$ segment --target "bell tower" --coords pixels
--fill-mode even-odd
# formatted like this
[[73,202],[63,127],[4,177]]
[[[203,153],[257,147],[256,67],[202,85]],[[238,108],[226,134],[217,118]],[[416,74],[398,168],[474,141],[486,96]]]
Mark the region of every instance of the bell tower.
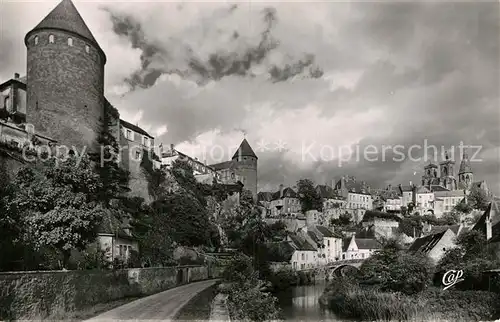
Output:
[[458,175],[459,177],[459,185],[467,191],[469,191],[471,187],[473,180],[473,173],[467,151],[464,148],[464,150],[460,166]]
[[450,158],[448,153],[446,150],[445,155],[445,160],[440,163],[440,185],[450,190],[456,190],[457,188],[456,180],[454,176],[454,169],[455,161],[451,159]]

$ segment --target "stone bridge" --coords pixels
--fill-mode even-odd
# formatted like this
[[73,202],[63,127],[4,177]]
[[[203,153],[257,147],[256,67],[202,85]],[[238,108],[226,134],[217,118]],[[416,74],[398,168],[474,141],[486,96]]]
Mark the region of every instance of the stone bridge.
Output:
[[311,272],[319,279],[323,278],[327,280],[331,279],[336,276],[345,276],[345,268],[354,268],[358,271],[365,259],[353,259],[351,260],[343,260],[332,262],[322,266],[300,270],[298,271],[307,272]]

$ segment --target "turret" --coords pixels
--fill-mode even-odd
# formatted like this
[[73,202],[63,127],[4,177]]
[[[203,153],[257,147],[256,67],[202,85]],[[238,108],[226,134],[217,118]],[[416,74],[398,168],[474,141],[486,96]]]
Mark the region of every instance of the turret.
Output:
[[238,173],[243,179],[244,189],[251,191],[255,199],[257,196],[257,164],[258,158],[255,153],[246,139],[244,139],[235,153],[232,158],[232,160],[236,165],[236,169]]
[[27,122],[34,126],[36,132],[53,138],[72,149],[73,147],[80,151],[85,147],[88,151],[96,147],[96,140],[101,130],[105,104],[104,93],[104,66],[106,62],[106,56],[81,17],[71,0],[63,0],[34,28],[26,34],[24,41],[27,49]]

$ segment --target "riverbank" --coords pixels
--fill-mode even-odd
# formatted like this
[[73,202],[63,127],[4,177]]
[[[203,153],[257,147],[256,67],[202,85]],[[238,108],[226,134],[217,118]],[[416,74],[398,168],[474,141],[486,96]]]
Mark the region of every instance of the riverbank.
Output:
[[404,320],[422,321],[433,320],[464,321],[490,321],[500,318],[500,294],[486,291],[468,291],[448,290],[444,293],[441,289],[430,288],[415,295],[405,295],[400,293],[384,292],[368,286],[362,286],[346,279],[336,278],[328,285],[319,301],[322,306],[332,310],[335,314],[344,318],[373,321]]

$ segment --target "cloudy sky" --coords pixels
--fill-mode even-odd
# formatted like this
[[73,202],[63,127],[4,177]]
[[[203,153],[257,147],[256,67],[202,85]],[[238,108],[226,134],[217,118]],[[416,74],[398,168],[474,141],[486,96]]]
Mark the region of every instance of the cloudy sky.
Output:
[[[314,3],[276,2],[271,4],[244,2],[239,3],[135,1],[100,2],[89,1],[73,1],[108,57],[106,68],[106,96],[118,109],[125,120],[136,123],[156,136],[164,145],[175,144],[179,150],[208,161],[226,161],[245,136],[259,157],[259,187],[265,190],[275,190],[280,183],[291,186],[299,178],[309,177],[319,183],[328,183],[345,175],[352,175],[377,187],[389,184],[419,182],[425,162],[424,146],[435,145],[440,153],[454,147],[458,173],[460,143],[473,146],[469,151],[476,180],[486,180],[493,191],[500,193],[499,13],[498,2],[456,2],[452,3],[408,2],[389,3],[377,2]],[[59,1],[8,1],[0,3],[0,82],[10,79],[15,71],[25,75],[27,58],[23,38]]]

